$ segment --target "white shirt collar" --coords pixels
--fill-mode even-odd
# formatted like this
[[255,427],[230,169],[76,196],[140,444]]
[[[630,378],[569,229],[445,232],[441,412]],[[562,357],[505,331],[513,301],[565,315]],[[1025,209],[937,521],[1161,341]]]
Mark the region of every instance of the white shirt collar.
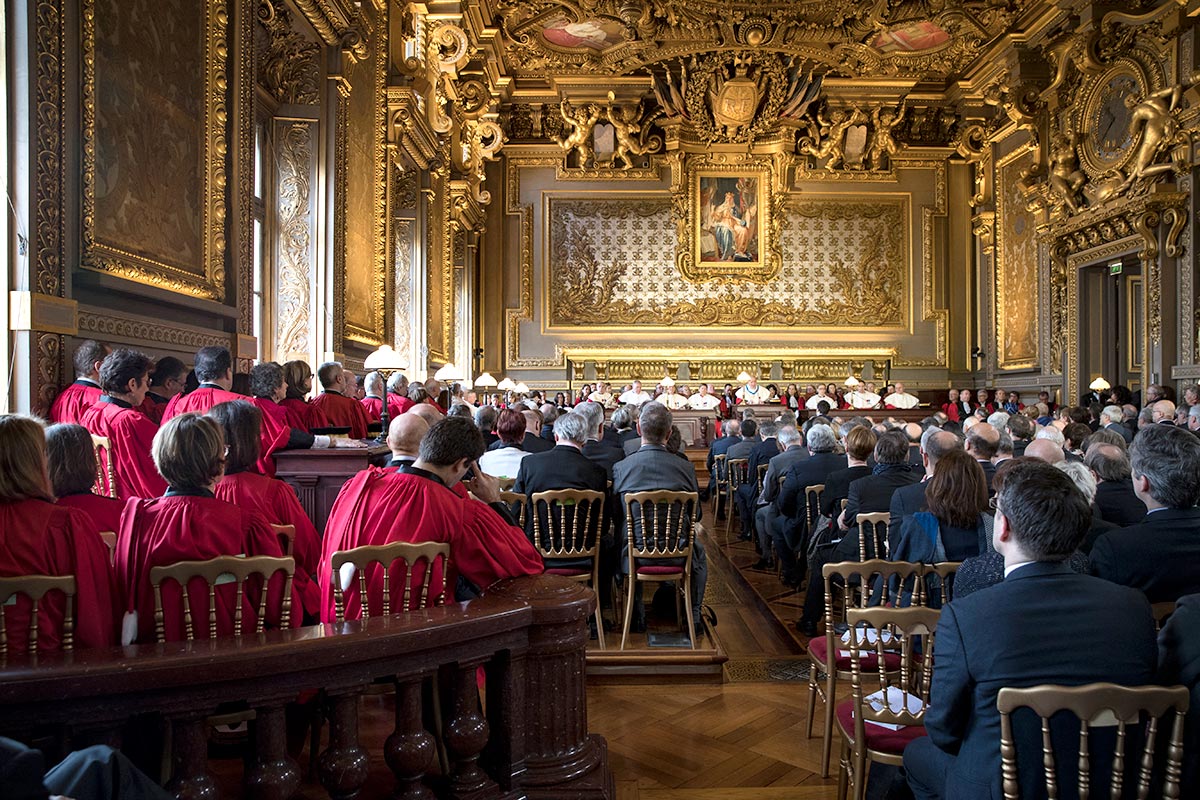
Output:
[[1010,566],[1005,565],[1004,576],[1006,578],[1014,571],[1029,564],[1036,563],[1030,560],[1028,561],[1022,561]]

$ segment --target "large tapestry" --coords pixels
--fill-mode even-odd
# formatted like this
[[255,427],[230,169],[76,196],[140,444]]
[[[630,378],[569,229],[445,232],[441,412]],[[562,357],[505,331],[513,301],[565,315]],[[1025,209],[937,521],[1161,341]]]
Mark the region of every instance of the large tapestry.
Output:
[[194,3],[181,0],[85,0],[83,7],[84,86],[84,266],[190,294],[224,300],[226,78],[223,59],[226,46],[227,16],[222,3]]
[[676,229],[668,199],[625,199],[619,200],[551,199],[549,212],[550,248],[548,275],[551,326],[732,326],[777,327],[804,325],[837,325],[855,327],[898,327],[904,325],[908,302],[909,204],[907,197],[859,198],[831,197],[793,201],[787,205],[781,233],[783,261],[779,274],[766,284],[730,280],[686,281],[674,261]]
[[1033,152],[1022,150],[999,162],[997,193],[999,200],[997,227],[995,312],[997,323],[1000,369],[1028,369],[1038,365],[1038,309],[1039,295],[1036,232],[1036,219],[1021,194],[1018,182],[1023,172],[1034,167]]

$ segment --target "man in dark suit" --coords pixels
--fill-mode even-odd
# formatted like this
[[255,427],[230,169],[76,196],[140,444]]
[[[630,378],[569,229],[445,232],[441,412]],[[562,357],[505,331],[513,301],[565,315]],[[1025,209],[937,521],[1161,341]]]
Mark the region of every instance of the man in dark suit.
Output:
[[[720,455],[727,455],[728,448],[741,441],[741,424],[739,420],[733,419],[724,422],[722,426],[723,436],[713,441],[707,459],[707,466],[710,478],[708,486],[709,495],[716,491],[717,472],[716,457]],[[717,521],[725,520],[725,500],[722,494],[717,501]]]
[[1025,449],[1035,434],[1035,428],[1033,420],[1023,414],[1018,413],[1011,416],[1005,425],[1013,441],[1013,457],[1020,457],[1024,455]]
[[[532,536],[534,515],[532,498],[535,493],[565,489],[582,489],[606,492],[608,479],[604,469],[587,458],[581,451],[588,437],[588,422],[581,414],[564,414],[556,419],[554,426],[555,445],[550,451],[530,454],[521,460],[513,491],[527,495],[526,531]],[[539,519],[541,532],[548,529],[546,516],[541,512]]]
[[1092,445],[1085,456],[1084,463],[1092,472],[1097,482],[1095,502],[1104,520],[1122,527],[1139,523],[1146,516],[1146,506],[1135,493],[1131,479],[1131,468],[1127,452],[1117,445],[1103,443]]
[[920,444],[924,432],[920,424],[914,423],[908,423],[903,426],[903,431],[907,437],[909,442],[909,452],[908,462],[913,466],[919,468],[923,467]]
[[1100,421],[1101,425],[1104,429],[1109,430],[1123,437],[1127,444],[1133,441],[1133,433],[1126,425],[1122,424],[1124,419],[1124,414],[1121,408],[1115,405],[1108,405],[1103,408],[1100,415]]
[[[624,498],[628,493],[647,491],[673,491],[698,492],[695,470],[690,461],[680,458],[666,449],[666,442],[670,436],[673,423],[671,413],[662,403],[652,402],[643,405],[638,421],[638,428],[643,444],[637,452],[625,458],[614,467],[613,491],[618,499],[618,512],[617,529],[626,540],[624,518]],[[701,539],[692,538],[692,601],[693,620],[696,625],[701,624],[700,610],[707,578],[706,554]],[[645,620],[639,585],[634,608],[634,628],[644,630]],[[628,540],[622,542],[621,572],[628,573]],[[697,517],[703,511],[697,503]]]
[[809,457],[795,462],[788,469],[776,503],[778,515],[770,536],[774,551],[781,561],[784,582],[797,586],[802,582],[806,565],[805,554],[808,538],[807,512],[805,488],[811,485],[824,484],[829,474],[847,466],[846,456],[835,452],[837,436],[829,425],[820,423],[811,425],[806,435]]
[[628,406],[622,406],[613,412],[610,425],[605,427],[604,431],[603,440],[622,447],[627,440],[638,437],[634,427],[633,411]]
[[918,512],[927,510],[926,495],[928,480],[935,472],[937,463],[941,456],[948,451],[962,448],[962,441],[956,434],[931,427],[923,436],[921,446],[924,476],[920,482],[900,487],[893,493],[889,507],[889,551],[894,550],[898,542],[900,527],[904,518]]
[[[1064,562],[1079,547],[1091,518],[1085,497],[1060,470],[1037,461],[1012,466],[998,497],[993,542],[1005,559],[1005,581],[945,605],[936,632],[931,702],[925,714],[927,736],[913,741],[904,752],[904,765],[909,785],[917,799],[973,800],[1002,797],[999,712],[995,701],[1000,688],[1049,684],[1080,685],[1102,680],[1137,686],[1153,681],[1157,656],[1150,605],[1136,592],[1072,572]],[[1041,733],[1035,719],[1018,713],[1014,718],[1021,797],[1037,797],[1042,790]],[[1076,760],[1063,755],[1059,760],[1059,782],[1075,786]],[[1054,725],[1056,740],[1070,732],[1070,725]],[[1077,726],[1069,740],[1078,742]]]
[[582,449],[583,455],[605,470],[607,480],[612,480],[613,466],[625,457],[623,449],[610,440],[602,439],[602,433],[604,418],[604,410],[602,405],[592,402],[584,402],[576,406],[573,413],[577,413],[584,417],[588,424],[588,438]]
[[1090,554],[1092,573],[1113,582],[1141,590],[1152,603],[1178,600],[1182,595],[1200,592],[1200,509],[1195,507],[1200,499],[1200,441],[1188,431],[1174,426],[1154,425],[1142,430],[1133,443],[1131,461],[1134,493],[1146,504],[1147,514],[1139,524],[1108,532],[1097,539]]
[[[539,453],[552,449],[553,443],[544,439],[539,435],[542,418],[540,412],[527,409],[522,409],[518,406],[518,410],[525,417],[527,428],[520,445],[521,449],[528,453]],[[488,450],[496,450],[506,445],[498,439],[493,444],[489,446]]]
[[865,426],[854,426],[846,434],[843,441],[847,460],[847,467],[830,472],[824,482],[825,488],[821,495],[820,504],[821,514],[832,519],[838,516],[841,510],[841,501],[848,497],[849,487],[853,481],[871,474],[870,458],[877,443],[878,437],[872,429]]
[[751,453],[760,442],[758,435],[758,425],[755,419],[747,418],[742,423],[741,429],[742,441],[731,444],[726,453],[727,460],[742,459],[749,459]]
[[1191,594],[1179,599],[1174,612],[1164,625],[1158,637],[1159,648],[1158,683],[1165,686],[1181,684],[1190,688],[1191,700],[1185,723],[1184,756],[1180,797],[1196,797],[1200,789],[1200,594]]
[[973,426],[966,435],[965,445],[966,451],[974,457],[980,465],[984,472],[990,495],[995,469],[992,459],[998,453],[999,439],[999,433],[990,423],[982,422]]
[[779,479],[785,476],[792,465],[808,458],[808,453],[802,443],[799,431],[792,424],[780,427],[777,434],[778,444],[782,451],[769,460],[763,483],[763,492],[758,499],[759,504],[755,513],[755,525],[762,557],[755,568],[767,568],[771,551],[771,535],[779,512],[776,504],[779,494]]
[[[735,504],[740,517],[742,528],[741,538],[746,541],[754,537],[755,510],[758,494],[758,464],[768,465],[770,460],[781,452],[777,437],[778,426],[772,421],[765,421],[757,427],[761,441],[753,444],[748,459],[748,482],[738,487],[735,497]],[[759,551],[764,557],[769,553],[768,549],[762,547],[755,538]]]
[[486,404],[480,406],[475,412],[475,421],[477,426],[483,434],[485,446],[489,448],[499,439],[494,430],[496,421],[500,410],[491,405]]

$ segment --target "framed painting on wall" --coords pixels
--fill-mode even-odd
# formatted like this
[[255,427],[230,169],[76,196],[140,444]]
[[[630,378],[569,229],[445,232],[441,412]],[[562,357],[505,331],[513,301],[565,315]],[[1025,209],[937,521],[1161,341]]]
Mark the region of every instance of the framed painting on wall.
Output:
[[749,173],[741,175],[700,175],[697,183],[699,219],[696,234],[697,263],[730,262],[745,264],[761,264],[760,248],[761,240],[760,188],[762,183],[758,174]]

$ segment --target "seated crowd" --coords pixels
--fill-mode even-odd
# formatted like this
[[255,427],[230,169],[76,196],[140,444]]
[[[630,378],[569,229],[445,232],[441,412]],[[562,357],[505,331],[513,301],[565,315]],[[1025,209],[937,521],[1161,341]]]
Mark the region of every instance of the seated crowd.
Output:
[[[74,357],[78,378],[54,403],[49,427],[29,415],[0,415],[0,575],[75,575],[77,583],[75,638],[80,648],[155,640],[154,566],[221,556],[284,555],[276,526],[294,526],[290,549],[295,564],[290,625],[335,620],[335,587],[345,594],[344,617],[358,618],[364,602],[350,573],[333,570],[335,552],[396,541],[449,543],[452,557],[410,578],[468,600],[501,578],[573,569],[538,552],[548,519],[532,503],[535,494],[567,488],[602,494],[598,593],[603,607],[612,607],[611,585],[632,579],[624,500],[633,493],[666,490],[708,496],[719,489],[723,462],[741,457],[763,480],[717,496],[717,518],[734,514],[759,553],[759,569],[778,564],[783,583],[806,590],[798,628],[813,637],[825,619],[823,565],[867,558],[962,564],[938,626],[927,737],[914,740],[904,756],[909,785],[918,797],[1000,797],[997,689],[1046,683],[1200,683],[1200,394],[1186,390],[1187,413],[1179,414],[1165,387],[1147,387],[1147,416],[1123,388],[1058,409],[1045,396],[1028,409],[1015,392],[956,390],[920,424],[836,414],[840,410],[917,407],[900,382],[878,395],[868,383],[839,400],[837,387],[760,387],[755,380],[721,395],[668,384],[655,400],[637,381],[616,396],[607,383],[586,387],[577,395],[476,398],[468,389],[369,373],[360,381],[338,363],[323,364],[314,374],[324,391],[310,399],[314,371],[302,362],[259,364],[239,380],[228,349],[206,346],[195,355],[193,389],[183,362],[85,341]],[[289,485],[274,477],[274,454],[296,448],[359,447],[386,410],[389,463],[366,468],[345,482],[319,535]],[[707,453],[711,483],[702,491],[673,424],[672,409],[701,408],[728,419]],[[705,541],[695,537],[692,546],[690,605],[693,625],[701,625],[707,573]],[[55,648],[61,640],[62,601],[51,597],[41,606],[39,647]],[[1184,791],[1199,791],[1200,720],[1189,720]],[[887,514],[886,534],[877,541],[860,541],[857,516]],[[217,635],[231,633],[237,597],[217,591]],[[1179,603],[1157,641],[1149,603]],[[374,609],[384,588],[382,570],[370,572],[365,601]],[[635,583],[631,630],[646,629],[640,583]],[[22,599],[8,613],[8,625],[28,626],[31,606]],[[501,480],[525,501],[524,521],[501,491]],[[181,617],[167,613],[165,638],[183,638]],[[285,589],[278,575],[256,590],[276,599]],[[183,590],[163,588],[163,606],[178,608]],[[207,607],[207,589],[186,589],[196,607]],[[257,594],[247,591],[241,614],[254,617]],[[25,638],[9,633],[9,652],[22,652]],[[826,412],[796,423],[800,408]],[[108,446],[95,451],[92,437],[106,437]],[[805,489],[823,484],[819,503]],[[114,534],[111,555],[100,533]]]

